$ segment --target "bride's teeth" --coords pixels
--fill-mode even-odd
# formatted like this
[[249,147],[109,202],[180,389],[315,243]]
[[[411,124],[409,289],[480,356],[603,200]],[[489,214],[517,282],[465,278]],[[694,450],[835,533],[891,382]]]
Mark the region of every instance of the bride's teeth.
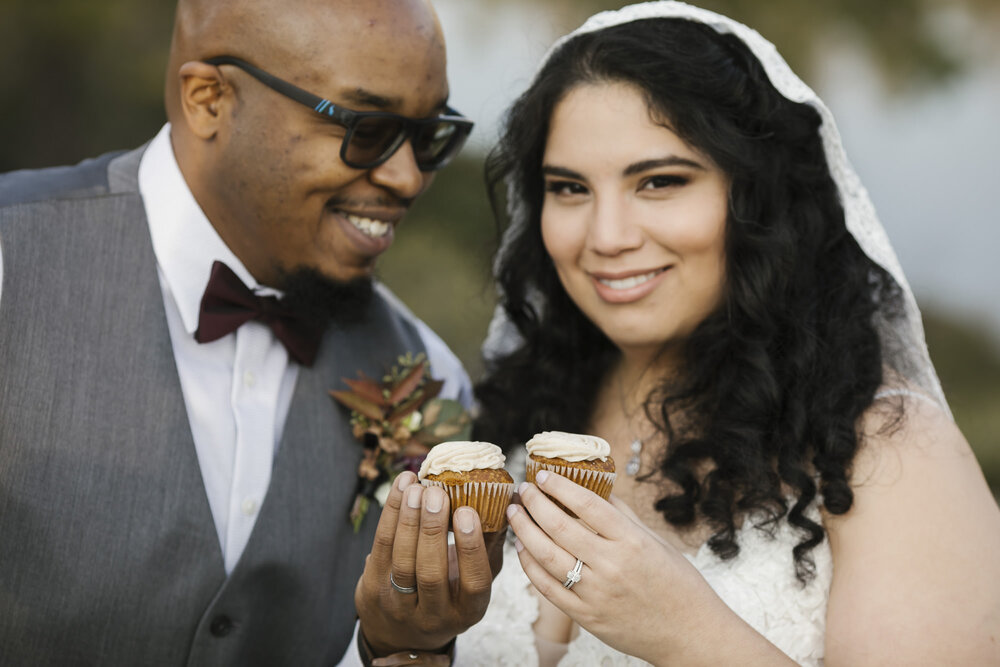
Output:
[[599,279],[600,283],[612,289],[621,290],[632,288],[644,283],[658,275],[659,271],[653,271],[646,274],[620,279]]
[[377,238],[384,236],[391,228],[390,224],[382,221],[370,218],[352,215],[345,215],[350,223],[362,232],[370,237]]

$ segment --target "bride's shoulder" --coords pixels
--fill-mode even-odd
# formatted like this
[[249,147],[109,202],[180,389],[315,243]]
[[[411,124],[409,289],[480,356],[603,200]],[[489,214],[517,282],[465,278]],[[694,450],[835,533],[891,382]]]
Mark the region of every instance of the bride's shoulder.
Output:
[[841,536],[868,544],[895,533],[897,525],[910,525],[916,519],[926,528],[939,531],[939,535],[952,534],[952,540],[967,540],[978,530],[988,527],[1000,528],[996,503],[973,451],[946,407],[933,398],[911,388],[899,385],[882,388],[857,424],[858,448],[850,467],[849,481],[853,495],[852,507],[845,515],[823,516],[836,554]]
[[857,424],[858,448],[850,467],[850,484],[853,494],[852,508],[842,516],[823,516],[836,552],[840,536],[855,536],[865,543],[896,533],[896,526],[911,525],[914,520],[943,536],[949,533],[954,540],[967,540],[977,531],[989,527],[1000,529],[1000,518],[995,501],[972,449],[946,407],[927,395],[904,386],[884,387]]
[[[835,568],[827,616],[827,646],[829,663],[862,664],[861,657],[908,665],[925,659],[934,664],[984,664],[982,657],[993,650],[981,640],[996,631],[996,621],[984,620],[1000,618],[1000,563],[994,555],[1000,552],[1000,512],[970,446],[945,408],[912,392],[899,392],[878,398],[858,423],[859,449],[851,467],[852,506],[844,515],[824,515]],[[891,646],[911,646],[914,655],[893,658],[880,652]],[[937,627],[944,641],[931,640],[926,634],[926,627]]]
[[864,413],[858,423],[859,448],[852,466],[852,486],[858,486],[871,482],[888,483],[907,468],[921,463],[938,465],[947,460],[970,460],[978,471],[972,451],[947,408],[936,399],[921,391],[905,385],[880,387],[872,404]]

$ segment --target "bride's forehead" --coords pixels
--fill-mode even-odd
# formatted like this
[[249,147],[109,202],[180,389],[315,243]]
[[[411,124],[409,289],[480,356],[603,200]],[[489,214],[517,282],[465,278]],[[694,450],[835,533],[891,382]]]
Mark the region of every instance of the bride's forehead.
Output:
[[657,120],[658,115],[650,109],[646,97],[637,87],[624,83],[582,84],[569,91],[552,110],[546,151],[577,152],[598,144],[607,144],[606,151],[646,144],[661,146],[672,146],[679,150],[691,151],[690,147],[672,130],[668,123]]

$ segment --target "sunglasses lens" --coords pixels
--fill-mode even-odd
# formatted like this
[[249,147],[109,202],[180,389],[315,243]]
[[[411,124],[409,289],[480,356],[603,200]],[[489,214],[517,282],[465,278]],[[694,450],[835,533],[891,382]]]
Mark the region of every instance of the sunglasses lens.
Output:
[[355,124],[348,140],[345,156],[345,161],[356,167],[365,168],[378,163],[394,151],[404,137],[405,126],[402,120],[389,117],[368,117],[361,119]]
[[460,150],[471,130],[471,124],[442,119],[431,119],[424,121],[409,121],[405,118],[388,115],[360,117],[350,130],[346,145],[342,149],[342,156],[345,162],[352,167],[365,169],[374,167],[389,159],[409,136],[417,165],[423,171],[431,171],[443,167]]
[[424,125],[420,127],[413,139],[413,143],[416,161],[422,170],[434,170],[442,167],[459,152],[471,128],[449,121],[442,120]]

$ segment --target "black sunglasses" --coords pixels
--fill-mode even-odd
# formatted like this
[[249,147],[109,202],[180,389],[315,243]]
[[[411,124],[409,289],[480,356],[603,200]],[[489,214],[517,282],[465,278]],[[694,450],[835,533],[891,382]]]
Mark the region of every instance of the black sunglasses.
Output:
[[445,115],[430,118],[414,119],[388,112],[361,112],[339,107],[324,99],[270,74],[241,59],[231,56],[218,56],[202,61],[211,65],[230,65],[240,68],[268,87],[287,97],[308,107],[347,129],[339,153],[344,163],[355,169],[371,169],[387,161],[408,138],[411,142],[417,166],[422,171],[432,171],[442,168],[460,151],[475,124],[448,106]]

